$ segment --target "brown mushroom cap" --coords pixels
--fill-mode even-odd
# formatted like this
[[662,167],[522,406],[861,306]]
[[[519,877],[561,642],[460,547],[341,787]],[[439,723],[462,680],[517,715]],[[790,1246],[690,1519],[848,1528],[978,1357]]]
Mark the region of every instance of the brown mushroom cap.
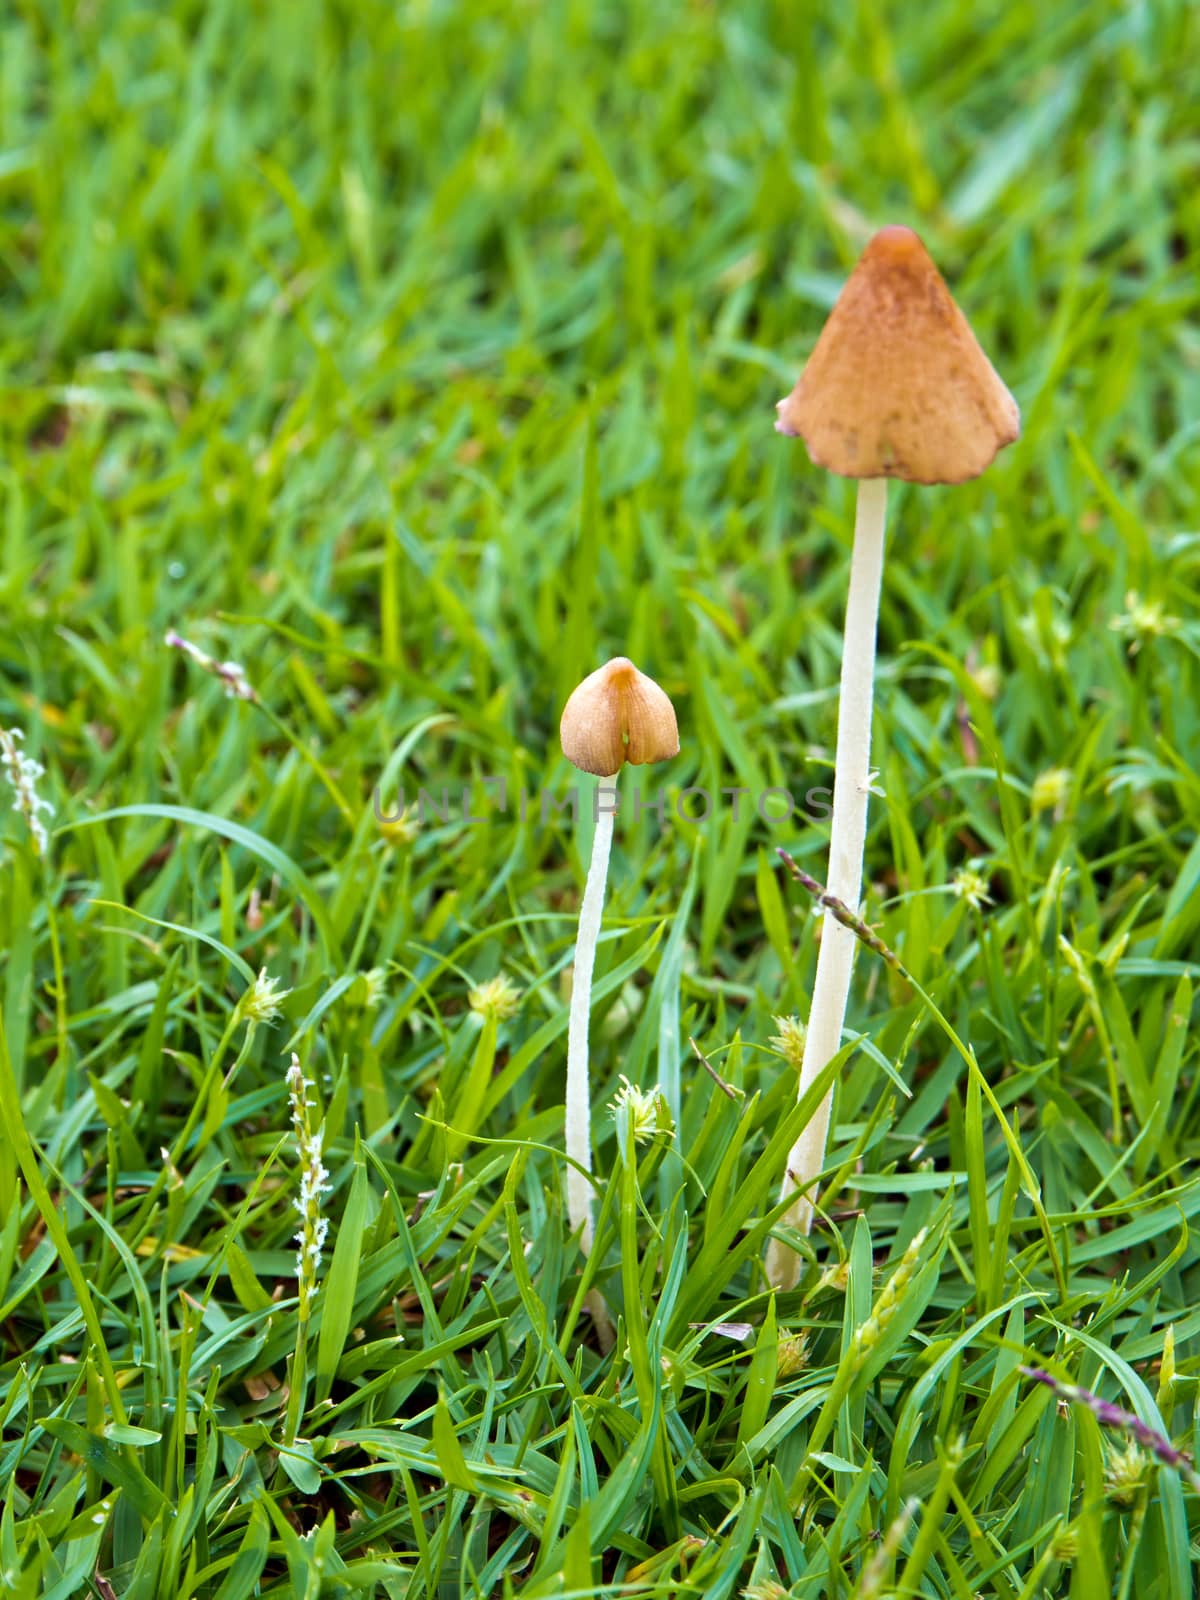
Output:
[[813,462],[845,477],[894,477],[917,483],[959,483],[981,474],[1001,448],[1019,437],[1020,419],[1017,404],[987,359],[919,237],[907,227],[889,225],[874,235],[840,294],[794,391],[778,405],[777,430],[803,438]]
[[637,765],[668,759],[679,753],[678,729],[673,705],[661,687],[624,657],[614,658],[582,681],[569,697],[560,720],[560,737],[564,755],[579,769],[599,776],[614,777],[625,760]]

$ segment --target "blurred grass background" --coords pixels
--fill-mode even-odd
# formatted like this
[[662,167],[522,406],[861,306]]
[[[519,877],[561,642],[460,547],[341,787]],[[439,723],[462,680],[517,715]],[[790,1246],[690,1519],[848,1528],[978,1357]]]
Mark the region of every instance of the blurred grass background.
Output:
[[[99,1570],[124,1594],[383,1592],[548,1593],[635,1582],[647,1593],[865,1595],[877,1534],[918,1499],[878,1593],[1182,1596],[1194,1556],[1195,1497],[1018,1387],[1017,1361],[1037,1353],[1185,1440],[1195,1431],[1200,1279],[1185,1222],[1200,1206],[1193,988],[1200,936],[1200,636],[1197,11],[1188,4],[485,4],[14,3],[0,23],[0,719],[44,765],[56,832],[43,862],[16,811],[0,816],[8,1125],[0,1141],[0,1560],[20,1594],[83,1592]],[[867,914],[968,1040],[1013,1126],[1005,1133],[914,993],[862,954],[849,1023],[867,1035],[840,1088],[829,1207],[802,1289],[770,1311],[756,1267],[780,1164],[766,1147],[794,1093],[776,1016],[806,1012],[816,928],[773,866],[780,843],[821,876],[821,819],[769,826],[749,807],[619,828],[594,1027],[598,1159],[614,1221],[596,1270],[630,1334],[610,1360],[580,1342],[578,1265],[559,1204],[564,995],[589,827],[505,817],[379,829],[371,793],[565,787],[556,720],[569,688],[611,653],[627,653],[676,699],[684,745],[668,784],[804,790],[829,780],[852,492],[771,431],[773,418],[865,238],[889,220],[917,227],[1023,410],[1024,438],[973,485],[894,491],[881,631]],[[315,1366],[303,1464],[278,1449],[284,1367],[296,1337],[284,1066],[293,1047],[319,1086],[344,1302]],[[836,1443],[812,1446],[813,1420],[880,1287],[923,1225],[936,1240],[885,1366],[838,1403]],[[650,1151],[636,1190],[605,1107],[622,1075],[666,1092],[689,1170]],[[244,667],[262,705],[239,703],[162,643],[168,627]],[[77,1285],[43,1229],[54,1198],[116,1376],[84,1348]],[[276,1027],[255,1026],[239,999],[262,967],[288,992]],[[482,1018],[471,988],[502,974],[521,992],[513,1014]],[[687,1049],[690,1033],[744,1100],[724,1096]],[[805,1365],[776,1360],[778,1332],[807,1339]],[[42,1146],[46,1199],[16,1175]],[[1025,1191],[1013,1139],[1039,1183],[1044,1224]],[[749,1346],[699,1329],[745,1323]]]

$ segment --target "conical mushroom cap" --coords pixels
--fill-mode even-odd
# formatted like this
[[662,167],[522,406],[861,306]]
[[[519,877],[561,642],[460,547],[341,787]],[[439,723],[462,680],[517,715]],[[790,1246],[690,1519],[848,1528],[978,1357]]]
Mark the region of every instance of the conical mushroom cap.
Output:
[[614,658],[582,681],[569,697],[561,717],[560,736],[564,755],[579,769],[599,776],[614,777],[625,760],[637,765],[669,759],[679,752],[678,729],[673,705],[661,687],[624,657]]
[[1017,404],[986,357],[918,236],[908,228],[890,225],[874,235],[841,292],[794,391],[778,405],[777,431],[803,437],[813,462],[847,478],[894,477],[917,483],[957,483],[980,475],[1001,448],[1019,437],[1020,419]]

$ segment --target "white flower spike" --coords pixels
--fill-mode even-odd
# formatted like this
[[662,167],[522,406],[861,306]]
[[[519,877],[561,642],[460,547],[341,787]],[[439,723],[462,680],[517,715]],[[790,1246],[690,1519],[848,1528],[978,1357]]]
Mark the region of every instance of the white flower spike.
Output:
[[298,1279],[301,1321],[308,1318],[316,1291],[316,1282],[329,1225],[328,1219],[321,1214],[321,1197],[330,1191],[329,1174],[324,1164],[322,1154],[324,1125],[313,1130],[310,1115],[317,1105],[307,1097],[313,1083],[305,1078],[297,1055],[293,1053],[286,1076],[292,1121],[301,1163],[299,1197],[292,1202],[302,1221],[294,1237],[297,1247],[296,1275]]
[[35,852],[40,858],[48,854],[49,840],[48,833],[40,814],[53,815],[54,807],[37,793],[37,783],[45,774],[45,767],[18,748],[18,741],[23,741],[24,735],[20,729],[13,728],[8,730],[0,729],[0,764],[14,793],[13,805],[24,816],[33,840]]

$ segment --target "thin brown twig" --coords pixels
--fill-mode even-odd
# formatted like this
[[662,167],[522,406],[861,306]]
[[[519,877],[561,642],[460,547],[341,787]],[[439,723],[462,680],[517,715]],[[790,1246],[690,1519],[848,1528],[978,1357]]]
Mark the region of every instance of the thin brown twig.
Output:
[[834,919],[854,933],[859,940],[885,961],[887,965],[907,980],[912,981],[910,975],[899,958],[869,925],[842,901],[828,892],[825,886],[805,872],[786,850],[779,849],[778,853],[794,878],[805,888],[818,904],[832,915]]
[[728,1097],[736,1102],[744,1098],[744,1092],[730,1084],[721,1077],[701,1050],[693,1037],[689,1036],[689,1043],[696,1056],[717,1085]]

